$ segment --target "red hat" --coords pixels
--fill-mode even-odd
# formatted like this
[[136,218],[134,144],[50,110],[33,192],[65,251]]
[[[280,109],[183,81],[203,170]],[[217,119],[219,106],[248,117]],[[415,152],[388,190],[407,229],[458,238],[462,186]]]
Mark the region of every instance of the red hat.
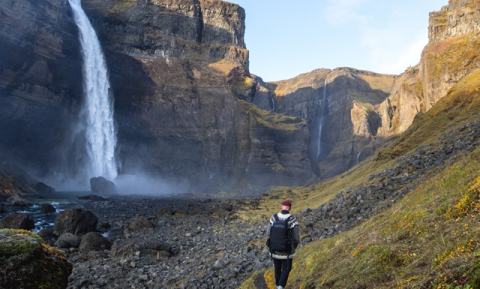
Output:
[[286,206],[291,207],[292,205],[290,201],[288,200],[286,200],[282,202],[282,206]]

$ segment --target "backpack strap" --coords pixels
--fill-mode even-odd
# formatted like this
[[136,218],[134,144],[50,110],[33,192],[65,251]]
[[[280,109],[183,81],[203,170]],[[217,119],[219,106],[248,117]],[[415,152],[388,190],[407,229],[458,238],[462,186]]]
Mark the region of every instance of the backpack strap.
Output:
[[279,218],[277,214],[273,214],[275,215],[273,216],[275,220],[275,221],[279,221]]

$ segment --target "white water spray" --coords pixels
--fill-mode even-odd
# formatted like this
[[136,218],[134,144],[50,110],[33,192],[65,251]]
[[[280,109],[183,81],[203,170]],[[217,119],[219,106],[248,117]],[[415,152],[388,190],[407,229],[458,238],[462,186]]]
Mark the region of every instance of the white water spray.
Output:
[[359,163],[359,159],[361,154],[363,150],[361,150],[357,155],[356,164],[358,164]]
[[270,99],[271,97],[272,107],[273,111],[276,111],[276,105],[275,100],[272,94],[271,96]]
[[84,63],[83,73],[84,79],[84,89],[86,96],[83,112],[85,124],[85,129],[87,144],[87,150],[89,161],[87,171],[90,177],[102,176],[111,180],[117,176],[117,166],[115,158],[116,136],[113,118],[113,103],[109,93],[110,86],[105,58],[102,51],[97,35],[84,11],[81,6],[81,0],[68,0],[71,6],[74,14],[74,19],[80,31],[80,38]]
[[327,76],[325,79],[324,90],[324,92],[322,101],[321,106],[322,104],[322,109],[320,117],[319,126],[318,146],[317,151],[317,161],[319,157],[321,152],[321,148],[322,130],[324,121],[326,117],[326,112],[327,104],[326,106],[327,88]]

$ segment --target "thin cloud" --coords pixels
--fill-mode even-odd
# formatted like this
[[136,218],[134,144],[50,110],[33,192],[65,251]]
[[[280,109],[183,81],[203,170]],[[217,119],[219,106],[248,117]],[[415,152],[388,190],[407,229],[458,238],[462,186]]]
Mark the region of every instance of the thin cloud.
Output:
[[330,25],[344,25],[352,23],[364,23],[368,22],[369,16],[360,14],[356,11],[359,6],[370,0],[328,0],[329,4],[325,8],[326,19]]

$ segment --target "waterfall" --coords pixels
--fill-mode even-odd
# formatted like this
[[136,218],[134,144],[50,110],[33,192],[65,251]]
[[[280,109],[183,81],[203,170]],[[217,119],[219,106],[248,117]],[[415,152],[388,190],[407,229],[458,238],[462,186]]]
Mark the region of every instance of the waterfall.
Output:
[[324,92],[322,101],[321,106],[322,104],[322,110],[320,115],[319,126],[318,146],[317,151],[317,161],[319,157],[321,152],[321,148],[322,130],[324,121],[326,117],[327,109],[326,99],[327,95],[327,76],[325,79],[324,90]]
[[363,150],[361,150],[357,155],[356,164],[358,164],[359,163],[359,159],[361,154]]
[[275,104],[275,100],[273,96],[274,95],[270,95],[270,97],[272,104],[272,110],[275,111],[276,109]]
[[113,101],[109,93],[110,86],[105,58],[96,33],[81,6],[81,0],[68,0],[74,13],[74,20],[79,29],[79,35],[82,48],[82,54],[84,63],[83,68],[85,103],[83,108],[82,115],[85,127],[85,134],[87,142],[86,150],[89,158],[87,168],[88,178],[102,176],[109,179],[114,179],[117,175],[117,166],[115,158],[116,136],[113,117]]

